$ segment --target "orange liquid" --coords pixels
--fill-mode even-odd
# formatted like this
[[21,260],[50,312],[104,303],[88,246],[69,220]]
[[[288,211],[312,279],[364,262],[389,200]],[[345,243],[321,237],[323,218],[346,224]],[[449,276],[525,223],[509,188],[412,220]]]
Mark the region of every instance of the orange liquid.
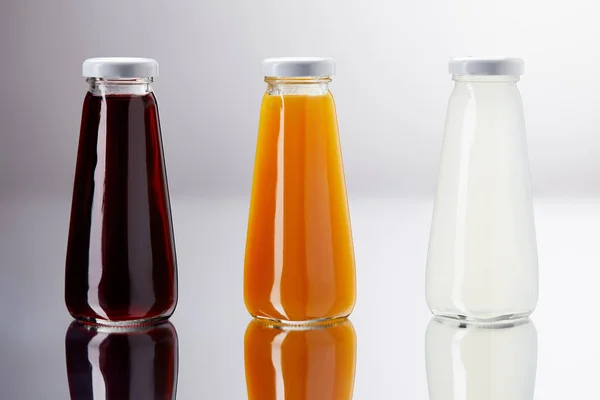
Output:
[[305,322],[317,319],[347,316],[353,309],[356,295],[353,245],[334,101],[332,95],[328,92],[322,95],[264,95],[258,137],[245,259],[245,301],[248,311],[254,316],[283,320]]
[[245,365],[248,400],[348,400],[352,398],[354,381],[356,356],[356,335],[352,324],[348,321],[330,327],[307,330],[291,330],[275,329],[253,319],[248,326],[245,337]]

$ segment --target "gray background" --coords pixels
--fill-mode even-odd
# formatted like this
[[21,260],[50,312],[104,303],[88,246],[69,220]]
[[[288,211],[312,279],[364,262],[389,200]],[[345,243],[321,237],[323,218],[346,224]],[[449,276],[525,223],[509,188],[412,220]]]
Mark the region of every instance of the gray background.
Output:
[[600,55],[597,39],[600,35],[595,0],[549,1],[436,0],[408,1],[305,0],[301,2],[276,0],[84,1],[62,0],[5,0],[0,3],[0,196],[55,195],[70,197],[78,137],[82,98],[87,87],[81,75],[81,61],[93,56],[141,56],[157,58],[162,70],[155,86],[159,102],[172,195],[205,196],[249,195],[260,102],[264,90],[259,61],[268,56],[304,55],[331,56],[337,61],[338,73],[332,85],[337,104],[349,193],[351,197],[365,194],[432,196],[442,139],[446,104],[452,85],[446,62],[453,55],[507,55],[523,57],[527,68],[520,85],[525,105],[534,195],[543,196],[586,196],[599,194],[600,140],[598,135],[600,82],[597,78]]
[[600,29],[594,0],[548,1],[537,0],[305,1],[187,0],[174,1],[2,0],[0,6],[0,313],[0,399],[68,399],[64,338],[71,319],[63,303],[64,261],[82,101],[87,87],[80,70],[83,59],[96,56],[140,56],[157,58],[163,71],[156,84],[169,174],[179,266],[180,302],[172,319],[180,338],[179,400],[202,398],[230,400],[245,398],[243,336],[249,319],[241,296],[246,222],[260,102],[264,88],[259,61],[267,56],[318,55],[335,57],[339,69],[332,86],[337,102],[353,226],[358,278],[358,302],[351,319],[359,337],[354,399],[428,398],[423,340],[429,316],[424,297],[424,272],[433,194],[447,102],[452,86],[446,62],[453,55],[513,55],[525,58],[526,73],[519,85],[524,97],[535,205],[540,267],[540,303],[533,316],[539,335],[536,399],[588,398],[595,393],[600,346],[597,337],[600,319],[590,316],[600,301],[597,242],[600,232],[600,208],[596,199],[572,199],[600,195],[599,104]]

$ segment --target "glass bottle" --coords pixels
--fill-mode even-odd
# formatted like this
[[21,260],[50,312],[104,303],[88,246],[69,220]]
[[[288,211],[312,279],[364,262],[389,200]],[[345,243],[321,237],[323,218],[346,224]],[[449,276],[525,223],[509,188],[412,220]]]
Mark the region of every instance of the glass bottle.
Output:
[[246,307],[253,317],[272,319],[284,323],[306,324],[349,315],[354,307],[356,294],[354,254],[342,159],[334,101],[328,85],[335,70],[334,60],[324,58],[271,58],[262,63],[267,89],[262,102],[246,245],[244,286]]
[[177,268],[168,189],[157,104],[152,87],[153,77],[158,75],[158,63],[151,59],[123,58],[92,58],[83,62],[83,75],[87,77],[89,88],[84,100],[74,185],[66,263],[65,298],[67,307],[72,316],[79,320],[106,325],[122,325],[137,324],[168,318],[175,310],[177,299]]
[[178,374],[178,338],[174,326],[168,322],[154,326],[122,327],[91,326],[74,321],[67,330],[65,341],[67,374],[71,399],[127,400],[149,399],[176,400]]
[[326,326],[313,326],[297,329],[271,325],[262,320],[254,319],[248,325],[244,339],[246,381],[249,400],[313,400],[352,399],[354,384],[356,357],[356,334],[353,326],[349,320],[342,320]]
[[526,318],[499,324],[477,324],[473,325],[460,321],[433,317],[426,331],[426,366],[430,400],[534,400],[534,395],[537,364],[537,333],[532,321]]
[[516,83],[523,72],[523,60],[511,58],[473,58],[467,57],[450,60],[450,71],[453,75],[455,86],[449,101],[428,252],[426,284],[428,306],[435,315],[478,321],[498,320],[528,316],[536,307],[538,295],[538,262],[525,128],[522,102]]

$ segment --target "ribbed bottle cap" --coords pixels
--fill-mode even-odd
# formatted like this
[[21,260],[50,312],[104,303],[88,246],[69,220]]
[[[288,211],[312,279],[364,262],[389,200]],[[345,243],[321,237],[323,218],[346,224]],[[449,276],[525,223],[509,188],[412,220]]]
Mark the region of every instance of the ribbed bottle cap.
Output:
[[497,57],[458,57],[456,58],[452,58],[449,62],[449,72],[454,75],[522,75],[524,72],[524,64],[523,60],[519,58]]
[[262,68],[264,76],[271,77],[328,77],[335,74],[335,64],[334,60],[330,58],[312,57],[282,57],[278,58],[268,58],[262,61]]
[[119,57],[101,57],[87,59],[83,62],[82,69],[83,76],[87,77],[110,78],[145,78],[158,76],[159,68],[158,63],[155,59],[145,58]]

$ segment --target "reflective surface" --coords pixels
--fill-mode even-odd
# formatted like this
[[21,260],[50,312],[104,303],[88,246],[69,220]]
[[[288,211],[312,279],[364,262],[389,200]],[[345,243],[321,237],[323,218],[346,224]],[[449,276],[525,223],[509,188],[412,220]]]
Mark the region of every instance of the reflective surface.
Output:
[[432,319],[427,329],[426,340],[426,363],[430,400],[533,400],[537,358],[537,333],[533,324],[529,319],[483,326],[469,325],[455,321],[438,318]]
[[248,399],[253,400],[343,400],[352,398],[355,371],[356,353],[356,336],[354,328],[348,319],[329,326],[291,329],[270,325],[260,320],[254,320],[249,323],[245,336],[245,364]]
[[[356,333],[356,367],[353,392],[355,400],[390,399],[428,400],[429,392],[426,359],[426,335],[431,316],[424,299],[425,263],[432,203],[420,200],[359,198],[350,201],[356,253],[358,294],[356,307],[350,318]],[[180,302],[171,320],[177,331],[179,354],[177,388],[177,400],[209,399],[214,400],[248,399],[244,341],[250,319],[243,300],[243,265],[248,206],[248,199],[188,199],[174,198],[173,213],[180,271]],[[17,199],[0,203],[0,253],[3,257],[0,278],[0,400],[70,399],[65,343],[66,331],[72,320],[64,305],[64,259],[70,207],[69,198]],[[536,202],[535,211],[540,263],[540,299],[538,307],[531,317],[537,331],[537,360],[534,400],[594,399],[599,374],[600,344],[597,337],[600,321],[594,316],[595,305],[599,304],[600,258],[597,241],[600,236],[600,202],[576,202]],[[461,342],[453,335],[443,336],[441,356],[448,360],[450,342],[471,347],[479,342]],[[453,377],[453,369],[440,369],[441,376]],[[463,358],[463,365],[470,368],[472,358]],[[506,344],[491,339],[491,347]],[[474,379],[484,375],[470,375]],[[523,346],[523,352],[532,351]]]
[[148,399],[159,399],[170,400],[176,398],[178,366],[178,343],[175,328],[168,322],[157,326],[130,328],[115,328],[91,326],[73,322],[68,328],[65,341],[67,374],[71,399],[105,399],[109,400]]

